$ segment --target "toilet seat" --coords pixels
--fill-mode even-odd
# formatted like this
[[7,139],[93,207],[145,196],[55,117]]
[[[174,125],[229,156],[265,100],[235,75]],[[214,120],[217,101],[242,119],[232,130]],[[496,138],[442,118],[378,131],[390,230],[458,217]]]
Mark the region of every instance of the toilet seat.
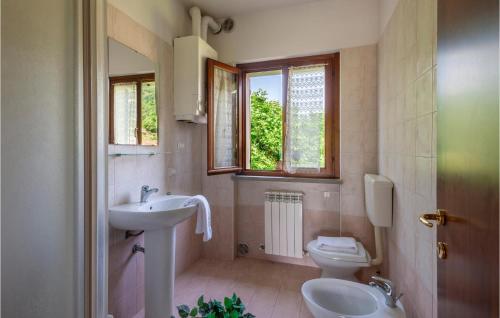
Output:
[[307,251],[311,254],[318,256],[324,259],[327,259],[333,262],[340,262],[348,264],[352,262],[353,266],[366,267],[370,266],[371,257],[364,247],[361,242],[357,242],[358,252],[357,254],[352,254],[333,252],[326,251],[322,250],[317,247],[317,240],[313,240],[307,244]]

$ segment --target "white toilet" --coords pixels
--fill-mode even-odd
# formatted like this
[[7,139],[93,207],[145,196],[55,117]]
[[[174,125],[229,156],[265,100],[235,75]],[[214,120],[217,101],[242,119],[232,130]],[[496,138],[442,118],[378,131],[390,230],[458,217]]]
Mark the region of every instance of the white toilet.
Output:
[[334,252],[329,252],[322,250],[317,247],[317,240],[313,240],[307,244],[307,250],[313,260],[322,270],[322,277],[331,278],[336,278],[356,281],[354,275],[360,268],[375,265],[380,265],[382,261],[382,242],[381,227],[388,227],[392,226],[392,191],[393,185],[391,181],[382,176],[370,174],[366,174],[364,178],[365,188],[365,204],[368,217],[371,223],[374,227],[376,251],[377,257],[373,260],[363,246],[361,242],[357,242],[358,250],[358,254],[354,255]]

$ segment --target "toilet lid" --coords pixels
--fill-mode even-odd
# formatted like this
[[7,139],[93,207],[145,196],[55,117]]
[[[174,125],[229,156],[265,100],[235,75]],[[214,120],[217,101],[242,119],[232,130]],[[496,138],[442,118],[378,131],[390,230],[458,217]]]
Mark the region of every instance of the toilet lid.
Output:
[[357,263],[369,263],[371,259],[369,253],[365,249],[361,242],[356,242],[358,249],[358,254],[352,254],[335,252],[325,251],[317,248],[317,240],[312,240],[307,246],[308,252],[320,255],[323,257],[338,261],[341,261]]

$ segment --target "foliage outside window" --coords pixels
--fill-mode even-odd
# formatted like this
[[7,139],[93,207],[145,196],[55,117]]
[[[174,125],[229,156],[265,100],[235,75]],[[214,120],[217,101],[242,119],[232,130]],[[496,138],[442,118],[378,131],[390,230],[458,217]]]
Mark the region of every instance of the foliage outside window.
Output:
[[251,153],[250,168],[254,170],[276,170],[281,167],[282,157],[282,107],[277,100],[270,100],[266,91],[262,89],[258,89],[257,91],[253,92],[250,97],[251,105],[250,128],[250,137]]
[[142,145],[156,145],[158,141],[158,119],[157,115],[156,94],[156,90],[155,81],[149,82],[143,82],[142,85],[142,131]]

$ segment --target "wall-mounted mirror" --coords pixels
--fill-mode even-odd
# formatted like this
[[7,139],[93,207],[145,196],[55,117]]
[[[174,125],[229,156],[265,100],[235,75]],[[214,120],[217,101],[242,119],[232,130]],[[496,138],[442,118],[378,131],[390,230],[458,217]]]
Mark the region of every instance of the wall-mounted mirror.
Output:
[[109,122],[109,143],[123,145],[140,145],[153,146],[158,145],[158,113],[156,87],[155,65],[151,60],[121,43],[109,38],[108,42],[109,54]]

